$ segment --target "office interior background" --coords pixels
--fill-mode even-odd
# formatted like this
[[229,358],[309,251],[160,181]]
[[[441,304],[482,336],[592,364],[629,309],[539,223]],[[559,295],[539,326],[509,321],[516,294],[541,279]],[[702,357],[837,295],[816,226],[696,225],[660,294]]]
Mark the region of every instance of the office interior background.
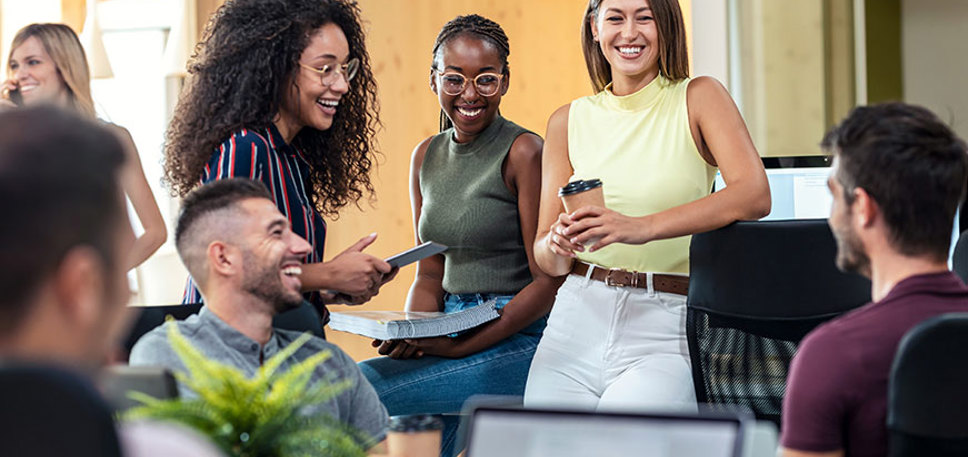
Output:
[[[951,124],[960,137],[968,139],[968,63],[962,48],[968,40],[968,2],[960,0],[680,0],[686,23],[692,75],[713,75],[728,88],[745,118],[756,146],[762,156],[820,155],[818,143],[826,129],[844,117],[853,106],[895,100],[924,105]],[[511,84],[501,106],[502,115],[543,136],[547,119],[555,108],[592,92],[580,51],[579,30],[586,0],[358,0],[368,31],[368,46],[378,84],[382,126],[377,139],[381,157],[374,176],[375,196],[345,209],[330,223],[326,245],[327,259],[372,231],[380,235],[367,251],[383,258],[414,245],[408,185],[410,153],[419,141],[437,132],[439,107],[429,88],[431,49],[441,25],[459,14],[479,13],[501,23],[511,41]],[[185,74],[185,62],[209,17],[222,0],[0,0],[0,58],[6,72],[10,42],[18,29],[32,22],[65,22],[81,34],[92,64],[94,96],[100,117],[129,129],[139,150],[148,179],[170,228],[177,216],[178,204],[161,184],[162,138]],[[179,303],[186,274],[170,241],[133,273],[135,290],[132,306]],[[415,269],[409,265],[364,309],[402,309]],[[359,361],[376,354],[365,338],[332,331],[326,336]]]

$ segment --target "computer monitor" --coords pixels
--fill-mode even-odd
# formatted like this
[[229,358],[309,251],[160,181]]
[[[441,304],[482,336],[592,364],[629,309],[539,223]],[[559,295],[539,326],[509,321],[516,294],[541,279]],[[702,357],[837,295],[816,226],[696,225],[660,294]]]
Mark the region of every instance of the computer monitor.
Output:
[[[782,220],[828,218],[832,202],[826,181],[830,172],[831,156],[792,156],[790,157],[763,157],[763,162],[771,191],[772,205],[770,214],[761,220]],[[718,191],[726,186],[721,174],[717,171],[713,190]]]
[[[826,183],[832,163],[832,157],[828,155],[815,155],[811,156],[762,157],[770,188],[772,203],[770,214],[760,220],[781,220],[829,218],[833,200]],[[954,248],[961,231],[961,208],[955,215],[949,254],[949,267],[954,252]],[[713,192],[726,188],[721,172],[717,171],[714,183]]]
[[530,409],[482,406],[472,409],[469,414],[467,436],[467,457],[499,457],[509,456],[532,457],[584,457],[594,455],[669,457],[740,457],[743,447],[744,421],[738,415],[612,413]]

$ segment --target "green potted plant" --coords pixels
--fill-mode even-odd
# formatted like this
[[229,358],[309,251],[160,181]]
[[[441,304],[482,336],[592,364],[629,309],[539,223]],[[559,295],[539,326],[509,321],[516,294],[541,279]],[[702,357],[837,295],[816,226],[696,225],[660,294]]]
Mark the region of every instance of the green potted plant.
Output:
[[179,382],[196,393],[198,398],[157,399],[142,393],[132,392],[128,395],[143,404],[128,411],[123,418],[132,420],[146,419],[178,422],[195,429],[208,437],[228,455],[240,457],[349,456],[365,456],[364,449],[374,444],[371,438],[325,414],[312,411],[314,407],[331,399],[350,386],[351,380],[322,381],[310,386],[309,381],[314,370],[332,354],[328,351],[320,352],[293,366],[287,372],[278,372],[281,364],[309,339],[310,335],[304,335],[266,361],[251,379],[235,368],[209,359],[189,343],[179,332],[176,325],[168,325],[168,335],[174,350],[182,360],[188,373],[174,373]]

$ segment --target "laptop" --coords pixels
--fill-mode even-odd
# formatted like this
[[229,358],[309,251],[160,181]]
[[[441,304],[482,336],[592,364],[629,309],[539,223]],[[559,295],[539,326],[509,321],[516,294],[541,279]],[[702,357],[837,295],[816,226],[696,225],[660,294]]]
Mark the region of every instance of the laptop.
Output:
[[509,456],[532,457],[585,457],[593,455],[644,455],[652,457],[741,457],[746,422],[742,416],[725,414],[700,414],[593,412],[483,405],[471,408],[468,412],[466,435],[466,457],[502,457]]
[[[829,218],[832,201],[827,185],[832,160],[831,156],[821,155],[812,156],[764,157],[762,159],[768,180],[772,198],[771,214],[760,220],[785,220]],[[720,190],[726,186],[721,174],[717,170],[713,192]]]

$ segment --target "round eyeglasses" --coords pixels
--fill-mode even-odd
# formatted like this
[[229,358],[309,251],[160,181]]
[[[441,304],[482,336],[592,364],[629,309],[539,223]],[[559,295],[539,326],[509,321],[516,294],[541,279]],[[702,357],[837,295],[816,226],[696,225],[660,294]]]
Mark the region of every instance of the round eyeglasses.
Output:
[[353,58],[344,64],[329,64],[325,65],[320,69],[301,63],[298,64],[304,68],[315,73],[319,76],[321,85],[327,87],[337,82],[340,76],[344,77],[347,83],[353,80],[359,70],[360,62],[358,58]]
[[[437,74],[440,79],[440,88],[446,95],[457,96],[464,92],[468,79],[459,73],[451,72],[443,72],[437,71]],[[503,75],[495,73],[483,73],[476,76],[473,80],[473,84],[478,94],[482,96],[490,96],[494,95],[499,91]]]

